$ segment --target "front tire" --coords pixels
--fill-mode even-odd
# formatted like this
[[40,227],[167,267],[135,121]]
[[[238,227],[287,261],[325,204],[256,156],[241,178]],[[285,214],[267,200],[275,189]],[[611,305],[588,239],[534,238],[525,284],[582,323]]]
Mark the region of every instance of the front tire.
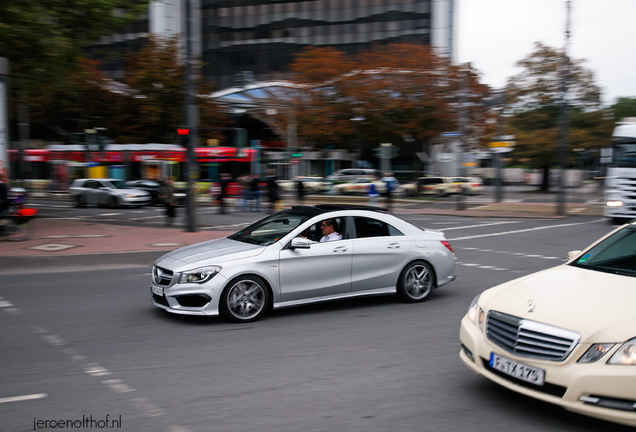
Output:
[[220,311],[223,316],[230,321],[243,323],[255,321],[261,317],[267,310],[269,303],[269,291],[264,281],[259,276],[242,276],[235,279],[229,283],[221,296],[220,303]]
[[397,288],[398,294],[405,302],[420,302],[425,300],[431,293],[435,284],[435,277],[432,268],[428,263],[421,261],[417,261],[409,264],[401,273]]
[[5,224],[2,228],[5,238],[10,241],[22,241],[26,240],[32,236],[33,230],[33,226],[32,221],[28,221],[24,223],[18,223],[12,218],[8,218]]

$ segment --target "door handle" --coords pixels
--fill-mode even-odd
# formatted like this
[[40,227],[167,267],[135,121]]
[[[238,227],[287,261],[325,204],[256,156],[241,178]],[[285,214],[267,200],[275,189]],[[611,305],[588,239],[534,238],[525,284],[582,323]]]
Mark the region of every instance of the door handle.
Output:
[[398,243],[392,243],[388,245],[388,248],[391,249],[397,249],[401,247],[402,246]]
[[333,249],[333,251],[334,253],[345,252],[349,249],[345,246],[340,246]]

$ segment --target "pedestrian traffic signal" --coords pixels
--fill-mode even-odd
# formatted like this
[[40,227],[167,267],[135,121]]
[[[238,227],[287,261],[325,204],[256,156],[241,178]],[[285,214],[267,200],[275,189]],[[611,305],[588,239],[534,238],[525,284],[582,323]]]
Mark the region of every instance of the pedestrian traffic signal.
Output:
[[177,131],[178,135],[182,136],[186,136],[189,135],[189,128],[178,128]]

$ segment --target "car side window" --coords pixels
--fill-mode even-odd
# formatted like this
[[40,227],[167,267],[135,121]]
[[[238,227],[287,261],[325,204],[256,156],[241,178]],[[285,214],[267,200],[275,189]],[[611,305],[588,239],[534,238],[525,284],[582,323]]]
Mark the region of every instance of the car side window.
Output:
[[84,186],[86,188],[96,189],[100,186],[99,185],[96,181],[92,180],[91,181],[87,181]]
[[356,238],[380,237],[383,236],[403,236],[403,233],[391,225],[379,220],[361,217],[355,217],[354,222],[356,230]]
[[[314,242],[319,242],[323,236],[322,231],[322,224],[325,220],[322,220],[313,224],[302,233],[301,232],[301,236],[305,237]],[[340,234],[345,238],[345,219],[339,217],[335,219],[337,225],[335,231]]]

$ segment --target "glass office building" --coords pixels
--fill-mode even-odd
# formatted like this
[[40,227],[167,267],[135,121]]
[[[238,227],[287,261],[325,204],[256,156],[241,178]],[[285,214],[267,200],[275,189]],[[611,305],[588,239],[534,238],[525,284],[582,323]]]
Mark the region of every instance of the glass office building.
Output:
[[215,81],[221,89],[232,86],[238,73],[248,70],[254,79],[259,81],[285,78],[288,67],[295,55],[308,46],[329,46],[350,54],[369,48],[375,43],[412,42],[435,45],[445,55],[452,56],[453,35],[453,0],[305,0],[287,1],[265,0],[201,0],[201,43],[202,57],[205,64],[204,75]]

